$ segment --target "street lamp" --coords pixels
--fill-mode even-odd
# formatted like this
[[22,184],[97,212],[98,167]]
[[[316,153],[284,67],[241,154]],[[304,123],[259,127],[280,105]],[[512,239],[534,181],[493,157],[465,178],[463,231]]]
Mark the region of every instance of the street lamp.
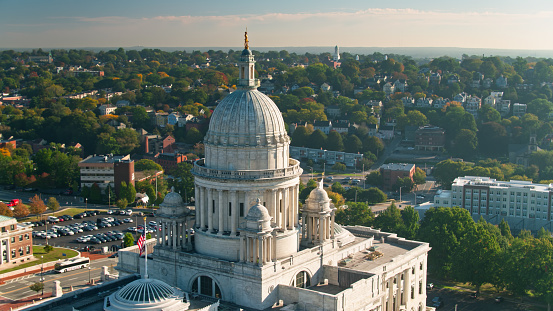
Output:
[[41,254],[41,276],[42,290],[42,294],[41,294],[43,297],[44,283],[43,268],[43,257]]
[[85,198],[85,211],[87,211],[87,200],[89,199]]
[[88,267],[89,273],[89,284],[91,284],[91,267],[90,266]]

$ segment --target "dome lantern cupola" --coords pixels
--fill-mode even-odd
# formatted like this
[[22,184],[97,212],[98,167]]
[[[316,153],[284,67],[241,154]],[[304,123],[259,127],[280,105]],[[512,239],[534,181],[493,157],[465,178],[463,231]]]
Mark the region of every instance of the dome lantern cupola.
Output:
[[240,57],[239,71],[239,80],[238,87],[242,89],[255,89],[259,86],[259,81],[255,77],[255,62],[254,57],[252,53],[249,49],[249,43],[248,36],[246,30],[245,35],[244,49]]

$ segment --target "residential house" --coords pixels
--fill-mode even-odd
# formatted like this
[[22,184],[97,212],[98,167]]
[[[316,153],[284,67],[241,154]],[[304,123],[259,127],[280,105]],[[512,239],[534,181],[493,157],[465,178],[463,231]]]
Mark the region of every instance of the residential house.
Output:
[[167,125],[169,113],[165,112],[158,112],[154,113],[154,122],[155,126],[164,127]]
[[527,105],[525,104],[516,103],[514,104],[513,105],[513,116],[521,117],[525,114],[526,114],[527,109]]
[[507,82],[507,78],[502,75],[500,77],[496,79],[495,83],[497,87],[502,88],[507,88],[508,84]]
[[454,83],[460,83],[460,80],[458,76],[454,74],[454,75],[449,76],[447,80],[447,84],[450,85]]
[[416,106],[419,107],[424,108],[428,108],[432,107],[433,100],[429,97],[427,98],[420,98],[416,100]]
[[432,73],[429,78],[430,84],[435,85],[437,85],[441,83],[441,75],[438,73]]
[[465,103],[467,98],[469,95],[467,93],[463,92],[458,94],[452,99],[455,101],[463,104]]
[[383,125],[385,126],[381,126],[377,135],[376,136],[382,139],[388,140],[389,139],[393,139],[395,135],[395,127],[390,125]]
[[465,110],[466,111],[472,114],[475,118],[475,120],[478,116],[478,111],[480,110],[481,106],[481,100],[479,97],[475,96],[469,96],[469,99],[468,97],[464,106]]
[[409,107],[414,106],[415,102],[415,99],[412,97],[404,97],[401,99],[404,106]]
[[444,107],[450,102],[449,98],[445,98],[439,97],[441,98],[438,98],[432,102],[432,105],[435,109],[436,108],[440,109]]
[[178,124],[177,122],[178,127],[185,127],[187,123],[192,121],[196,119],[197,118],[190,114],[181,114],[178,119]]
[[505,100],[501,99],[496,101],[495,109],[499,112],[502,117],[509,115],[511,108],[511,100]]
[[123,107],[131,105],[129,104],[131,103],[127,100],[118,100],[116,103],[116,107],[119,108]]
[[167,120],[167,124],[173,126],[178,125],[178,122],[181,116],[179,112],[173,112],[169,114],[168,113]]
[[394,85],[396,92],[406,92],[408,88],[408,85],[407,80],[403,79],[399,79],[394,82]]
[[367,124],[368,130],[368,135],[373,136],[377,136],[378,132],[379,129],[378,124]]
[[315,121],[314,124],[314,130],[320,130],[324,133],[328,135],[329,134],[331,129],[332,129],[332,122],[330,121]]
[[350,123],[351,122],[339,120],[341,121],[334,121],[332,124],[332,130],[337,132],[340,133],[349,133]]
[[100,113],[100,115],[104,115],[113,114],[117,108],[118,107],[110,105],[104,104],[99,107]]
[[325,108],[325,113],[328,117],[335,118],[340,116],[341,114],[340,106],[334,105],[326,107]]
[[363,154],[350,153],[317,149],[302,147],[290,146],[289,149],[290,157],[298,159],[308,159],[312,160],[316,162],[323,161],[328,165],[333,165],[336,163],[344,163],[348,167],[355,167],[358,161],[359,161],[363,158]]
[[485,78],[482,83],[483,88],[487,89],[490,88],[491,88],[491,86],[493,82],[494,81],[490,78]]
[[389,82],[388,82],[384,85],[383,90],[385,92],[386,96],[389,96],[395,92],[395,88],[393,84]]
[[508,146],[509,162],[527,167],[531,164],[529,162],[531,154],[537,151],[543,150],[538,146],[536,136],[535,134],[530,136],[528,144],[509,144]]
[[332,88],[329,84],[325,82],[325,83],[322,84],[320,88],[322,89],[320,90],[327,92],[332,90]]

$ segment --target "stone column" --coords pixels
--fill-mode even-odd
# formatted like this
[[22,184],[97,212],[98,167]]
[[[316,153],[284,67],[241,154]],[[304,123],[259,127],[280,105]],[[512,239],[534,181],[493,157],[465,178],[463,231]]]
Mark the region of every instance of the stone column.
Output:
[[274,212],[274,216],[273,220],[278,228],[279,226],[280,228],[280,208],[278,202],[278,192],[276,189],[272,189],[271,192],[272,196],[271,198]]
[[238,210],[238,204],[237,195],[236,191],[230,191],[230,195],[231,207],[230,205],[231,211],[231,232],[230,236],[233,237],[237,236],[236,235],[237,225],[237,218],[239,213]]
[[258,266],[262,266],[264,262],[264,258],[263,253],[264,255],[263,248],[263,237],[258,237],[258,250],[259,254],[258,259]]
[[197,228],[201,226],[201,204],[202,200],[200,188],[196,185],[195,186],[195,224],[193,227]]
[[309,216],[305,218],[307,219],[306,226],[306,230],[308,243],[311,243],[312,241],[312,237],[313,233],[312,230],[313,224],[312,222],[314,218]]
[[245,240],[243,235],[240,235],[240,243],[239,254],[239,258],[240,262],[244,262],[244,250],[245,244],[244,246]]
[[335,225],[335,211],[332,211],[331,216],[331,229],[330,227],[331,233],[331,238],[334,239],[335,237],[335,233],[334,229]]
[[284,231],[286,231],[288,227],[287,217],[288,211],[288,188],[284,188],[283,190],[282,188],[282,227]]
[[387,302],[388,300],[388,306],[387,311],[394,311],[393,308],[394,293],[394,289],[393,278],[391,278],[387,281],[389,282],[388,295]]
[[248,213],[251,206],[250,205],[250,191],[246,191],[248,190],[244,191],[244,217],[247,216]]
[[173,221],[173,228],[172,232],[173,234],[172,245],[174,250],[178,249],[177,248],[177,236],[178,234],[177,229],[177,225],[176,221]]
[[206,193],[206,189],[205,187],[201,187],[201,199],[202,199],[200,204],[201,214],[201,230],[204,230],[206,225],[206,216],[208,215],[207,210],[208,201]]
[[302,221],[301,238],[304,239],[306,238],[306,218],[304,213],[302,216]]
[[411,291],[410,277],[411,275],[410,270],[412,269],[407,269],[404,273],[404,280],[403,289],[404,287],[403,299],[404,305],[406,305],[407,306],[411,297],[410,295]]
[[218,216],[218,235],[223,235],[224,231],[224,210],[225,210],[224,206],[223,197],[223,190],[218,190]]
[[277,246],[276,233],[274,230],[272,233],[272,241],[271,245],[272,257],[273,262],[275,262],[277,261],[276,246]]
[[165,246],[166,246],[167,241],[166,236],[166,225],[165,221],[163,221],[161,222],[162,232],[162,245]]
[[244,261],[249,262],[250,262],[251,250],[250,242],[250,238],[248,237],[245,238],[246,242],[246,260]]
[[319,242],[322,242],[324,238],[324,226],[323,222],[324,218],[323,216],[319,216],[319,237],[318,235]]
[[265,261],[268,262],[272,261],[271,257],[272,247],[271,243],[272,241],[271,236],[267,236],[265,240],[266,241],[265,250]]
[[287,213],[288,219],[288,229],[292,229],[295,227],[293,215],[294,215],[294,200],[293,202],[294,194],[294,187],[288,187],[288,209]]
[[207,189],[207,198],[208,202],[207,206],[208,224],[208,228],[207,232],[211,233],[213,230],[213,190],[211,189]]

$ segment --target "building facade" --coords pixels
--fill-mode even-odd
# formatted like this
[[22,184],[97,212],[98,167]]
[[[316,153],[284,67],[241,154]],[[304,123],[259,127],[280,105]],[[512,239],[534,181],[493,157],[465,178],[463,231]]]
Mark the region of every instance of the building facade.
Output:
[[390,164],[385,164],[380,167],[380,172],[382,177],[383,183],[383,189],[387,190],[391,190],[399,178],[403,178],[408,177],[413,181],[413,175],[415,171],[415,165],[406,163],[388,163]]
[[514,180],[508,181],[499,181],[486,177],[467,176],[455,178],[451,190],[444,190],[439,194],[435,196],[434,201],[435,206],[444,207],[452,207],[457,206],[468,210],[474,216],[485,215],[496,215],[500,217],[515,217],[519,219],[531,219],[552,221],[553,216],[551,207],[553,195],[553,184],[535,184],[531,182]]
[[[293,305],[302,310],[370,310],[375,311],[426,310],[426,266],[429,244],[399,238],[395,235],[364,227],[342,227],[335,223],[335,208],[322,186],[322,181],[310,194],[300,213],[299,198],[299,178],[302,173],[299,162],[289,156],[290,140],[286,132],[282,116],[276,105],[267,96],[256,90],[257,82],[254,76],[254,61],[246,35],[245,46],[240,59],[238,89],[221,101],[213,113],[205,140],[205,158],[195,162],[193,172],[195,179],[195,209],[184,205],[179,194],[174,192],[168,194],[156,215],[161,230],[148,267],[151,276],[173,286],[200,296],[232,303],[241,307],[258,310]],[[120,256],[118,268],[122,272],[134,273],[140,270],[140,265],[123,261],[124,253]]]
[[90,156],[82,160],[78,165],[80,169],[81,179],[81,187],[92,187],[95,183],[99,186],[101,190],[105,190],[109,185],[118,195],[121,183],[124,181],[128,184],[135,184],[134,166],[134,162],[130,157],[130,155],[122,156],[116,156],[109,154],[111,155]]
[[0,270],[11,268],[33,259],[32,240],[32,227],[20,226],[15,218],[0,215]]
[[415,132],[415,147],[417,150],[428,151],[443,151],[445,144],[445,131],[441,128],[433,126],[424,126],[418,128]]

